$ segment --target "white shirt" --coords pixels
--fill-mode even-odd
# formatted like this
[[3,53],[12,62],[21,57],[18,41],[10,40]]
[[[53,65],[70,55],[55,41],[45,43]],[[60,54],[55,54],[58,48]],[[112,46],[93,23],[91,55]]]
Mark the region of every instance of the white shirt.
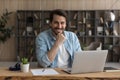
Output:
[[65,48],[63,44],[59,46],[60,54],[58,54],[58,63],[57,63],[59,68],[67,68],[68,64],[69,55]]
[[107,16],[107,20],[111,21],[115,21],[115,14],[112,12],[108,12],[106,16]]
[[110,12],[110,17],[111,15],[110,19],[111,17],[111,21],[115,21],[115,14],[112,12]]

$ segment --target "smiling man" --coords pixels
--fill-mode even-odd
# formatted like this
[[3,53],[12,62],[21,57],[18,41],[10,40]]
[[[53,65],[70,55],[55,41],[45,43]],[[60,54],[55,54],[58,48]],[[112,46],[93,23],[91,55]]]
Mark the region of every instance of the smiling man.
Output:
[[65,11],[60,9],[56,9],[58,10],[53,10],[50,14],[50,29],[46,30],[47,31],[42,32],[37,36],[36,41],[36,55],[39,65],[41,65],[41,66],[46,68],[47,67],[55,68],[57,67],[62,68],[66,68],[71,67],[74,56],[74,53],[78,51],[81,51],[81,47],[78,39],[75,33],[69,31],[65,31],[66,26],[67,22],[67,15]]

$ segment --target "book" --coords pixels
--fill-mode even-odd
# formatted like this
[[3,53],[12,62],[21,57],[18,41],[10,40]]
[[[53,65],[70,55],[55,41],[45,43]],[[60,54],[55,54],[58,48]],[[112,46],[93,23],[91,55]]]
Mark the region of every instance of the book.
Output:
[[24,37],[26,33],[24,30],[22,34]]
[[116,36],[118,36],[118,34],[116,30],[113,30],[113,34]]
[[83,21],[84,25],[86,22],[86,18],[84,16]]
[[21,20],[21,17],[19,13],[17,15],[19,20],[20,18]]
[[107,28],[109,28],[108,22],[105,23]]
[[34,15],[35,19],[39,19],[37,15],[37,14],[34,13]]
[[36,36],[38,35],[36,30],[34,30],[35,37]]
[[104,22],[102,17],[100,17],[100,22],[103,23]]
[[105,32],[108,37],[109,33],[109,32],[106,28]]
[[104,72],[120,72],[120,69],[119,69],[112,67],[105,67],[104,70]]
[[76,12],[73,19],[77,19],[77,14]]

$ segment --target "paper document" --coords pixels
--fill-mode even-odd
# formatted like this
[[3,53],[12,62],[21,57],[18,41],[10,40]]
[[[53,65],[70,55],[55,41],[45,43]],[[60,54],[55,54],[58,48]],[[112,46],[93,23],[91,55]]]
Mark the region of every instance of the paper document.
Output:
[[43,69],[31,69],[32,74],[35,75],[53,75],[60,74],[58,72],[53,69],[45,69],[43,72]]

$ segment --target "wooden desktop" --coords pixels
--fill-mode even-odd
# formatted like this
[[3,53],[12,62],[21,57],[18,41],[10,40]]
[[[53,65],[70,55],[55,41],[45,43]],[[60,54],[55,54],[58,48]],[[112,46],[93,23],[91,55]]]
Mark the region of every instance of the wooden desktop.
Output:
[[[46,75],[42,76],[34,76],[30,70],[28,73],[24,73],[20,71],[9,71],[8,68],[10,66],[8,66],[10,62],[0,62],[0,67],[1,65],[0,70],[0,80],[46,80],[53,79],[57,80],[61,79],[65,80],[63,79],[73,79],[71,80],[76,79],[74,80],[79,79],[85,80],[83,79],[87,80],[92,79],[90,80],[94,79],[92,80],[97,79],[116,79],[120,80],[120,71],[114,72],[115,71],[111,72],[100,72],[92,73],[76,74],[69,74],[65,72],[61,69],[57,68],[55,70],[61,74],[55,75],[50,75],[44,76]],[[109,63],[105,66],[112,66],[110,67],[120,68],[120,63]],[[38,68],[36,62],[35,63],[31,63],[32,67],[31,65],[31,69],[36,68]],[[11,64],[13,64],[12,62]]]

